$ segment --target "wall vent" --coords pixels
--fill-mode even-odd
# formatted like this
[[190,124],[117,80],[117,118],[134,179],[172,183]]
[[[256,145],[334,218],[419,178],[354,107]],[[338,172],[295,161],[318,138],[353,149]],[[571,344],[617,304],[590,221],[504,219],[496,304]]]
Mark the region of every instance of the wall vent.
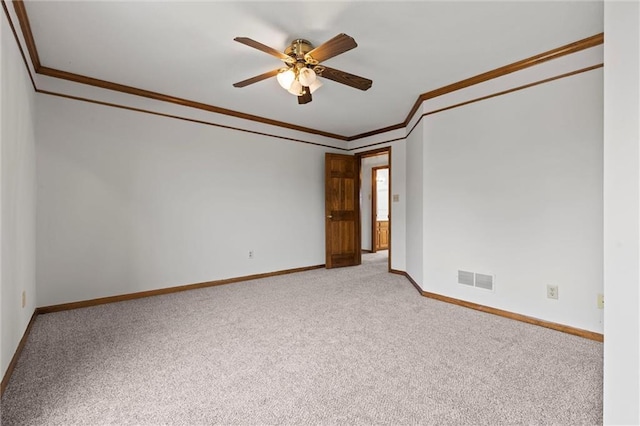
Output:
[[476,273],[475,276],[475,286],[479,288],[482,288],[488,290],[493,290],[493,276],[484,274]]
[[474,287],[479,288],[486,290],[493,291],[494,287],[494,276],[492,275],[470,272],[468,271],[458,270],[458,283],[461,284]]
[[470,286],[474,286],[474,274],[475,273],[466,271],[458,270],[458,283],[461,284]]

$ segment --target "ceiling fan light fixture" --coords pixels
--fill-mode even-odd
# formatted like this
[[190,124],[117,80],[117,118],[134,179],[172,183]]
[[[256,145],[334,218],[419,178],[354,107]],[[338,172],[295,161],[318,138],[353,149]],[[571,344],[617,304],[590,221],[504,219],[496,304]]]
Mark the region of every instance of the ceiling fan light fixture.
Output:
[[304,67],[299,70],[298,75],[298,79],[302,85],[303,86],[310,87],[316,80],[316,75],[315,73],[312,69]]
[[277,80],[281,87],[288,91],[291,88],[292,84],[295,80],[295,74],[293,70],[289,68],[288,70],[283,68],[277,75]]
[[312,83],[308,86],[311,94],[312,94],[319,88],[324,84],[319,80],[321,79],[316,78],[313,83]]
[[303,105],[312,101],[311,94],[323,85],[318,77],[322,77],[363,91],[371,88],[373,82],[368,79],[324,66],[319,64],[358,46],[355,40],[346,34],[341,33],[331,39],[315,47],[308,41],[303,39],[296,39],[282,52],[252,39],[247,37],[235,37],[235,41],[269,54],[284,62],[286,65],[233,84],[234,87],[244,87],[275,76],[280,86],[298,98],[298,104]]
[[303,87],[301,83],[296,79],[291,84],[289,89],[288,90],[290,94],[297,96],[301,96],[303,91]]

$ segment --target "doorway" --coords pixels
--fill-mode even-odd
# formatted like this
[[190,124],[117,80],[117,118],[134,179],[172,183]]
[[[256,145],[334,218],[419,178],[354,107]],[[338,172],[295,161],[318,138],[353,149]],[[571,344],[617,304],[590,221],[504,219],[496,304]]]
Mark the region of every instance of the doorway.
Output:
[[388,250],[389,245],[389,165],[385,166],[372,167],[372,176],[371,180],[372,184],[371,193],[371,212],[372,216],[371,220],[372,226],[371,241],[371,251],[374,253],[380,250]]
[[370,253],[376,253],[375,258],[386,257],[389,270],[391,269],[391,217],[392,213],[391,202],[391,146],[379,149],[355,154],[359,157],[360,171],[360,225],[361,245],[363,256],[371,256]]

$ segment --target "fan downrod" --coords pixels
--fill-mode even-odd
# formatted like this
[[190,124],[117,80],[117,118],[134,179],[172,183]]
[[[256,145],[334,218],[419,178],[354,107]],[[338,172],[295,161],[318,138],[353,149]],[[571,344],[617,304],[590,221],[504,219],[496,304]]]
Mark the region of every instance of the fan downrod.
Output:
[[286,48],[284,53],[289,56],[293,58],[297,61],[304,62],[305,60],[305,55],[313,49],[313,45],[307,40],[303,39],[295,39],[290,46]]

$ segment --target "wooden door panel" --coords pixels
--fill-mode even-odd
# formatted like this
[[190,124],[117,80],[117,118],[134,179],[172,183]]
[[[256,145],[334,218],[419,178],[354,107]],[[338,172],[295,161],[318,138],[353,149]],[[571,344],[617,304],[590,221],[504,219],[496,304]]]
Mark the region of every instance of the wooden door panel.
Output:
[[353,156],[327,153],[325,159],[325,221],[326,243],[326,268],[357,265],[361,263],[358,195],[359,191],[359,164],[357,158]]
[[389,221],[377,221],[376,226],[377,231],[376,234],[376,248],[381,250],[388,249],[389,245]]
[[355,250],[354,238],[355,230],[352,222],[338,220],[338,221],[333,220],[330,225],[331,227],[331,234],[337,238],[332,238],[331,252],[335,254],[344,254],[351,253]]
[[334,173],[329,179],[329,186],[328,190],[330,191],[329,209],[336,211],[348,211],[352,212],[354,209],[355,200],[353,198],[353,194],[355,189],[353,180],[347,176],[351,174],[346,172],[341,175],[337,176]]

